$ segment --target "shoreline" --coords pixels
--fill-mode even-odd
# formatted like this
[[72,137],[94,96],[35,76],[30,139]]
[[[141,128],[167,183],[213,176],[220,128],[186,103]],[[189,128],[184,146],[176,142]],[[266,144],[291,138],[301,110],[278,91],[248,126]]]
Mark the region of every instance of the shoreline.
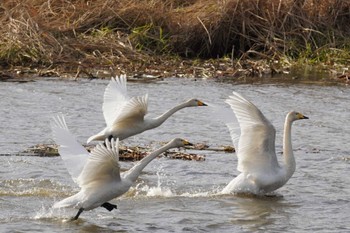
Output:
[[188,1],[162,0],[150,2],[146,1],[116,1],[112,0],[72,2],[68,4],[60,1],[50,2],[43,0],[33,1],[25,0],[20,2],[12,0],[5,0],[0,3],[0,20],[4,26],[0,29],[0,81],[38,77],[85,78],[107,78],[125,73],[131,78],[146,77],[157,77],[161,78],[174,77],[225,79],[238,79],[246,77],[271,77],[282,74],[288,74],[296,67],[311,66],[329,73],[329,80],[349,84],[350,55],[349,2],[332,0],[316,3],[310,0],[302,1],[233,1],[196,0]]
[[[305,79],[309,82],[322,83],[328,83],[350,85],[350,71],[346,65],[331,66],[323,64],[311,65],[306,64],[302,65],[295,62],[294,63],[282,64],[278,61],[272,62],[265,60],[249,60],[237,62],[230,59],[210,59],[206,60],[192,59],[174,59],[166,57],[157,57],[146,64],[134,63],[118,67],[106,66],[88,66],[80,64],[60,65],[45,67],[39,67],[15,66],[0,69],[0,82],[24,82],[37,79],[53,77],[63,79],[108,79],[117,75],[126,74],[130,81],[151,82],[155,80],[170,78],[186,78],[203,79],[224,80],[240,82],[243,80],[250,82],[258,82],[268,78],[272,81],[277,77],[283,76],[285,78],[290,76],[289,81],[300,79]],[[309,78],[314,72],[314,76],[321,74],[322,78]],[[294,71],[298,77],[292,75]]]

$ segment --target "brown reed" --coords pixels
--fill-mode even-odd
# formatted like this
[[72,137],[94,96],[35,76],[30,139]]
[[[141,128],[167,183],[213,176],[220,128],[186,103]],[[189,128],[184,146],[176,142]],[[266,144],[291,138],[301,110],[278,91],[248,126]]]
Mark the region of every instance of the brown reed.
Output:
[[64,64],[66,67],[85,66],[118,67],[122,70],[124,65],[135,70],[147,63],[156,61],[154,56],[166,55],[195,58],[214,58],[226,56],[233,58],[252,58],[279,59],[286,56],[296,58],[306,55],[313,56],[322,54],[320,50],[325,49],[350,51],[350,1],[340,0],[229,0],[103,0],[90,1],[86,0],[2,0],[0,4],[0,21],[2,26],[0,30],[0,65],[6,67],[15,65],[52,67]]

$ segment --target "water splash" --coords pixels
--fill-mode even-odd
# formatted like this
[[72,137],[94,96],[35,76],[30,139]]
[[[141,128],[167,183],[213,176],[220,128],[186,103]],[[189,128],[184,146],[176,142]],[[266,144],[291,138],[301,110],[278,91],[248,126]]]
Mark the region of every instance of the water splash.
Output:
[[21,179],[16,179],[4,180],[0,181],[0,185],[2,188],[0,191],[0,196],[27,196],[44,197],[59,196],[63,196],[72,191],[70,187],[60,183],[61,182],[54,181],[47,179],[36,179],[28,178],[30,179],[20,178]]
[[[153,187],[147,186],[149,185],[144,185],[141,187],[140,188],[141,191],[145,193],[146,196],[151,197],[157,197],[155,196],[162,197],[172,197],[176,195],[176,194],[172,192],[170,187],[168,186],[164,186],[163,182],[164,183],[169,185],[170,182],[164,182],[168,176],[164,172],[164,168],[161,166],[156,173],[157,177],[157,186]],[[139,184],[137,187],[138,187],[141,185]]]
[[222,188],[215,185],[214,187],[208,190],[208,189],[202,190],[204,189],[195,189],[189,190],[187,189],[183,192],[173,191],[171,187],[175,186],[176,182],[171,180],[164,170],[164,169],[161,165],[156,173],[157,177],[157,186],[150,186],[142,182],[138,184],[135,189],[134,196],[160,197],[207,197],[220,195]]
[[42,205],[40,209],[36,212],[34,217],[32,217],[36,220],[42,219],[46,219],[56,217],[54,216],[54,212],[53,208]]
[[216,196],[221,195],[221,193],[222,187],[216,186],[214,186],[214,187],[208,190],[208,189],[203,190],[203,189],[192,190],[184,193],[180,194],[180,196],[185,197],[212,197]]
[[[71,222],[71,217],[75,215],[76,214],[76,210],[74,209],[58,208],[54,208],[51,206],[46,206],[43,204],[42,204],[40,209],[35,212],[34,214],[35,214],[32,218],[32,219],[37,220],[42,220],[52,222],[60,222],[64,223],[67,222]],[[54,203],[57,201],[55,200],[53,203]]]
[[150,187],[146,186],[143,188],[147,189],[146,192],[146,196],[150,197],[154,197],[158,196],[163,197],[172,197],[176,195],[171,191],[172,190],[168,187],[163,187],[159,186],[155,187]]

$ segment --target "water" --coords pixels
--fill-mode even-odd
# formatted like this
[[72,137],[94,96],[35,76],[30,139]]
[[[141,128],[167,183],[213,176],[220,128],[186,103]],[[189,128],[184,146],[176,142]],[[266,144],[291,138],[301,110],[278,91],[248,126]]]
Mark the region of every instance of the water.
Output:
[[[172,79],[155,83],[130,83],[128,87],[130,95],[149,92],[149,114],[155,116],[186,99],[194,97],[214,105],[225,106],[224,101],[233,90],[242,93],[259,107],[277,129],[277,152],[281,152],[282,130],[285,114],[291,110],[299,110],[311,119],[295,122],[292,130],[294,151],[297,163],[296,172],[286,185],[269,197],[244,197],[217,194],[237,173],[236,169],[237,160],[234,153],[207,151],[190,151],[207,156],[203,162],[172,160],[165,158],[156,159],[147,166],[135,185],[128,193],[112,202],[118,205],[118,210],[109,212],[101,208],[83,213],[78,221],[70,222],[65,219],[75,215],[76,210],[51,210],[52,203],[75,193],[78,189],[70,178],[59,157],[48,158],[16,156],[17,152],[39,143],[53,143],[49,123],[51,117],[58,113],[65,114],[68,126],[81,142],[85,142],[88,137],[102,129],[104,125],[101,108],[103,92],[108,81],[98,80],[64,81],[52,79],[25,83],[0,83],[0,155],[1,168],[0,173],[0,232],[137,232],[281,232],[349,232],[350,200],[350,145],[349,141],[350,129],[350,89],[345,86],[328,86],[280,83],[240,84],[200,80]],[[161,141],[167,141],[175,137],[185,138],[195,143],[206,143],[213,147],[232,144],[228,129],[208,111],[209,107],[184,109],[178,112],[160,127],[123,141],[127,145],[140,145],[151,144],[155,149]],[[131,167],[132,163],[121,162],[123,168]]]

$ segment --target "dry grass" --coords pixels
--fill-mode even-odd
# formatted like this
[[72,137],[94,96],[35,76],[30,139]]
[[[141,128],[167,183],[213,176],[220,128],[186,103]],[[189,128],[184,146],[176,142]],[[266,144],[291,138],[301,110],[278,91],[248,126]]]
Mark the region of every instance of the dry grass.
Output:
[[259,0],[121,0],[90,1],[86,0],[3,0],[0,4],[0,21],[2,26],[0,30],[0,65],[7,67],[17,65],[23,66],[62,67],[68,70],[74,70],[78,65],[85,68],[94,67],[112,69],[116,72],[134,72],[151,68],[150,66],[159,64],[163,58],[158,55],[168,55],[184,57],[211,58],[226,56],[233,58],[254,57],[272,59],[279,59],[286,56],[296,58],[303,56],[326,56],[320,51],[341,51],[350,49],[350,2],[343,0],[273,0],[269,1]]

